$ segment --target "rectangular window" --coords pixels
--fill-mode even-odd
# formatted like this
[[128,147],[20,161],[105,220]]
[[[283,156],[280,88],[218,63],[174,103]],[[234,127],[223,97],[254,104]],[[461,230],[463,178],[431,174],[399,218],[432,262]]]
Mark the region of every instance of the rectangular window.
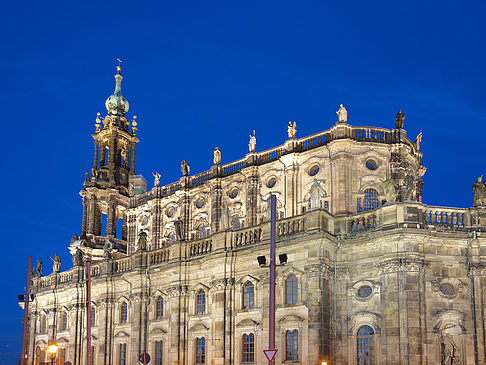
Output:
[[205,364],[206,362],[206,356],[205,339],[204,337],[202,338],[196,338],[196,364]]
[[248,282],[244,285],[243,300],[243,308],[245,309],[249,309],[254,308],[254,287],[253,283],[249,282]]
[[127,311],[128,313],[127,303],[123,303],[121,306],[120,315],[120,322],[123,323],[127,323],[128,315]]
[[162,365],[163,363],[163,341],[156,341],[155,344],[155,365]]
[[157,299],[156,306],[156,319],[161,319],[163,318],[164,302],[162,297],[160,297]]
[[205,291],[201,289],[197,294],[197,306],[196,310],[197,314],[205,314],[206,312],[206,300]]
[[90,320],[91,326],[92,327],[96,326],[96,313],[95,308],[91,308],[90,316],[91,316]]
[[126,362],[127,357],[127,353],[126,349],[127,347],[126,343],[123,343],[119,345],[119,365],[127,365],[127,360]]
[[292,274],[293,275],[289,275],[286,281],[285,286],[286,284],[285,290],[286,288],[286,304],[296,304],[298,300],[298,283],[297,278],[296,276]]

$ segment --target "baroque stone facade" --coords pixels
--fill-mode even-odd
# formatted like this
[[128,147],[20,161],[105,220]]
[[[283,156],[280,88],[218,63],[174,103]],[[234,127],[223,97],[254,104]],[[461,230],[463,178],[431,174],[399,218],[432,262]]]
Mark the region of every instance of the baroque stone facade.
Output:
[[94,164],[84,183],[82,233],[71,240],[74,268],[33,279],[34,298],[30,306],[28,347],[29,365],[47,361],[46,346],[54,341],[60,346],[59,363],[86,364],[87,350],[86,259],[91,259],[91,337],[93,364],[136,364],[141,353],[147,352],[154,364],[267,364],[262,351],[268,347],[269,272],[258,265],[257,256],[268,256],[270,232],[268,197],[274,193],[278,199],[277,254],[287,253],[289,263],[277,269],[276,312],[276,363],[327,364],[485,364],[486,238],[486,211],[481,206],[465,209],[427,206],[421,202],[422,177],[425,172],[420,151],[421,133],[412,143],[403,127],[405,116],[401,111],[396,115],[396,129],[350,126],[345,108],[341,105],[336,124],[328,130],[299,140],[295,123],[289,123],[286,144],[257,153],[255,132],[250,137],[249,154],[237,161],[221,166],[221,151],[215,150],[214,165],[207,171],[191,176],[184,160],[181,180],[161,187],[159,173],[154,174],[154,187],[148,192],[144,178],[135,174],[136,118],[130,123],[125,117],[129,104],[121,94],[121,72],[118,68],[115,93],[107,99],[108,116],[96,120]]

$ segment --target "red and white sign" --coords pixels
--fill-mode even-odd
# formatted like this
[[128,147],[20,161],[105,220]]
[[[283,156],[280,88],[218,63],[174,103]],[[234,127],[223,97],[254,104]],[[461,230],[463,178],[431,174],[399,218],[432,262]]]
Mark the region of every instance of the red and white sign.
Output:
[[264,354],[267,359],[269,363],[272,363],[278,350],[276,349],[271,349],[267,350],[263,350]]

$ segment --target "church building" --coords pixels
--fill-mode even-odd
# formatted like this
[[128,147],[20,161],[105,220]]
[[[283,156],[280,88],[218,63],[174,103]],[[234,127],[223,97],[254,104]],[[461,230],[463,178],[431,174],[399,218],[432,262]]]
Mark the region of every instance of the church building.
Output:
[[31,288],[33,300],[29,303],[27,348],[28,364],[50,364],[47,346],[54,342],[59,346],[55,364],[86,364],[89,355],[92,365],[138,365],[141,354],[148,354],[152,365],[230,364],[269,364],[263,352],[268,347],[270,270],[259,265],[258,257],[270,255],[270,195],[277,197],[276,250],[282,261],[276,275],[275,364],[390,364],[486,364],[486,235],[486,185],[479,179],[474,185],[474,208],[431,207],[422,203],[422,178],[426,171],[420,150],[422,134],[410,140],[404,128],[405,114],[399,111],[390,129],[350,125],[342,103],[328,130],[298,139],[296,124],[289,122],[286,143],[264,151],[257,151],[255,133],[250,135],[248,153],[232,163],[221,164],[221,152],[215,148],[213,164],[205,171],[191,176],[189,163],[181,161],[181,179],[162,187],[158,171],[153,173],[153,187],[149,188],[143,176],[136,174],[137,118],[127,119],[129,103],[121,94],[122,74],[118,65],[115,91],[106,101],[107,115],[95,118],[93,166],[89,166],[82,191],[82,225],[68,247],[73,257],[73,267],[61,272],[58,264],[49,275],[33,277]]

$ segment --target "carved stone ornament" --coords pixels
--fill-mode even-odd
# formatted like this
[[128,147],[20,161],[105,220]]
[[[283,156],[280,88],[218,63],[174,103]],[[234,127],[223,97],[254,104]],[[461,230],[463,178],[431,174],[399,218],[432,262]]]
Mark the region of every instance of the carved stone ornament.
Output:
[[474,183],[472,187],[472,191],[474,191],[473,204],[474,207],[482,206],[486,206],[486,186],[485,182],[482,181],[482,175],[478,177],[478,180]]

